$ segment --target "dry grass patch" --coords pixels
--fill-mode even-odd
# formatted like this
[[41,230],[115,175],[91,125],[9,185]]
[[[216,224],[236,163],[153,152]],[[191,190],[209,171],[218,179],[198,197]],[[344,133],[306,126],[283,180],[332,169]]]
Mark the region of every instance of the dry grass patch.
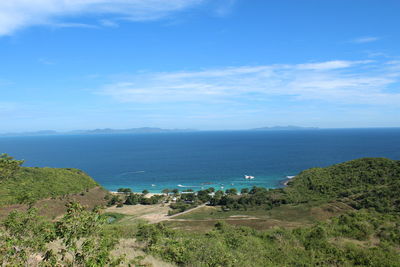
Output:
[[[105,198],[107,191],[100,187],[95,187],[86,191],[85,191],[78,194],[74,194],[52,198],[45,199],[37,201],[33,206],[38,209],[38,214],[45,217],[50,219],[54,219],[59,216],[63,215],[66,211],[66,204],[72,201],[79,202],[83,206],[92,209],[96,206],[102,206],[106,204]],[[4,218],[13,210],[25,211],[29,208],[27,204],[14,204],[1,207],[0,212],[0,219]]]
[[137,219],[142,219],[146,220],[151,223],[156,223],[168,219],[168,211],[169,209],[168,205],[162,204],[158,204],[154,205],[125,205],[122,207],[118,208],[115,206],[107,208],[104,212],[114,213],[118,213],[128,215],[118,223],[125,223]]

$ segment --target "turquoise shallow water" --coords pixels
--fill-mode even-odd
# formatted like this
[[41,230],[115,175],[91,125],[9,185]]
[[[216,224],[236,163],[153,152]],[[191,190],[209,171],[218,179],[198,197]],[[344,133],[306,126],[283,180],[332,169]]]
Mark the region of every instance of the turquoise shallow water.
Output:
[[[130,187],[135,191],[146,189],[156,193],[165,188],[186,188],[198,189],[212,186],[218,188],[262,186],[269,187],[279,187],[286,176],[295,175],[305,169],[312,167],[321,167],[361,157],[385,157],[400,160],[400,129],[344,129],[339,130],[316,130],[253,132],[249,131],[177,133],[122,135],[93,135],[22,137],[0,137],[0,152],[5,152],[17,158],[26,160],[25,166],[72,167],[84,170],[110,191],[122,187]],[[244,175],[253,175],[256,179],[249,181],[244,179]]]

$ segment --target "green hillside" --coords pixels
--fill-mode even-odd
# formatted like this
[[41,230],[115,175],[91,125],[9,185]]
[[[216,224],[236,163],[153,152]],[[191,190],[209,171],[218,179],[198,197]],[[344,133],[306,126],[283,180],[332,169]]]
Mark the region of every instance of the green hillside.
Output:
[[[284,188],[272,189],[254,187],[242,194],[217,192],[213,197],[199,193],[192,196],[196,203],[210,203],[175,218],[170,218],[164,222],[148,224],[137,218],[137,212],[120,215],[115,207],[116,216],[127,217],[109,224],[106,220],[107,216],[87,211],[77,204],[69,203],[64,217],[56,221],[41,222],[36,216],[34,209],[27,212],[12,212],[0,226],[0,265],[24,264],[39,255],[40,264],[34,266],[147,266],[141,263],[145,256],[157,257],[166,262],[180,266],[261,266],[373,266],[400,267],[400,162],[381,158],[363,158],[323,168],[315,168],[303,171]],[[90,179],[81,179],[87,176],[78,170],[37,168],[22,168],[17,171],[2,172],[0,164],[1,183],[8,186],[8,192],[15,197],[29,190],[35,197],[42,197],[50,192],[63,194],[63,190],[80,190],[86,186],[97,185]],[[43,189],[46,181],[52,184],[53,190]],[[66,177],[76,180],[70,185],[65,185]],[[54,248],[52,241],[58,241],[62,246]],[[12,191],[13,185],[25,189]],[[116,257],[125,253],[130,259]],[[66,250],[71,257],[64,257]]]
[[[147,225],[140,227],[136,237],[145,244],[144,249],[148,252],[180,266],[389,266],[400,266],[400,162],[381,158],[363,158],[323,168],[315,168],[304,171],[291,181],[286,188],[278,189],[253,188],[247,193],[240,196],[226,196],[210,201],[216,206],[222,206],[222,211],[214,210],[210,212],[204,209],[181,217],[185,226],[179,228],[179,224],[157,225]],[[230,217],[237,216],[266,214],[263,224],[268,224],[270,220],[276,222],[276,216],[272,216],[276,210],[298,210],[296,217],[308,216],[313,217],[312,213],[304,213],[304,206],[319,209],[328,207],[335,216],[320,220],[311,224],[306,222],[302,227],[286,227],[285,220],[293,216],[289,213],[283,214],[279,224],[267,230],[257,231],[258,226],[254,218],[245,222],[248,227],[234,225],[231,220],[221,219],[222,223],[217,223],[212,230],[199,232],[188,226],[207,223],[214,217],[224,218],[222,213],[226,212]],[[338,204],[347,205],[351,210],[334,211]]]
[[[3,164],[0,163],[0,205],[5,205],[21,203],[27,203],[47,198],[79,193],[98,186],[98,185],[93,179],[83,172],[77,169],[69,169],[26,167],[19,167],[8,176],[9,172],[4,172],[9,169],[9,165]],[[7,176],[3,174],[8,173]]]
[[400,212],[400,161],[396,161],[383,158],[362,158],[324,168],[314,168],[304,171],[289,182],[285,191],[288,201],[296,203],[318,200],[330,200],[339,199],[344,202],[357,209],[366,208],[373,208],[381,212]]

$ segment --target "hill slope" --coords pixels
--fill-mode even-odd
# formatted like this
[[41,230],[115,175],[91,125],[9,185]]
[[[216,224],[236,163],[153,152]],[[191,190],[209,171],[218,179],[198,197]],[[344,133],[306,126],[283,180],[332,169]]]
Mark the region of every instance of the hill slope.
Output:
[[314,168],[306,170],[301,173],[288,183],[288,187],[284,189],[289,198],[290,202],[307,202],[315,200],[330,200],[339,199],[358,209],[365,208],[373,208],[380,212],[400,212],[400,161],[398,161],[382,158],[364,158],[350,161],[324,168]]
[[[186,227],[179,230],[161,225],[142,226],[137,233],[137,239],[145,242],[145,251],[181,266],[383,266],[400,266],[400,162],[381,158],[364,158],[343,163],[324,168],[315,168],[304,171],[291,181],[286,188],[268,190],[261,188],[253,188],[249,193],[238,196],[226,196],[214,202],[225,207],[219,214],[222,219],[224,211],[241,217],[247,211],[273,213],[278,209],[298,209],[301,213],[304,205],[319,208],[333,203],[353,206],[353,208],[323,220],[293,229],[287,228],[274,228],[264,231],[259,231],[246,227],[239,227],[223,219],[223,223],[217,223],[212,230],[205,232],[185,231]],[[208,215],[203,211],[197,223],[216,215],[219,211],[215,210]],[[287,218],[291,214],[281,214]],[[196,223],[193,216],[191,222]],[[268,217],[264,223],[268,223]]]
[[0,184],[0,205],[5,205],[21,203],[25,203],[47,198],[79,193],[98,186],[98,184],[90,177],[82,171],[75,169],[38,168],[25,167],[21,167],[16,173],[12,179],[3,180]]

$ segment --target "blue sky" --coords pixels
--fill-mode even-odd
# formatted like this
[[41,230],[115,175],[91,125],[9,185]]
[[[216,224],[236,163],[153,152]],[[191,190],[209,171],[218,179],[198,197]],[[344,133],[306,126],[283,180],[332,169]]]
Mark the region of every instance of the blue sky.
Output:
[[400,0],[283,0],[277,1],[255,0],[113,0],[14,0],[0,2],[0,132],[27,131],[48,129],[59,130],[106,128],[131,128],[148,126],[165,128],[238,129],[278,125],[294,125],[332,128],[341,127],[400,127]]

